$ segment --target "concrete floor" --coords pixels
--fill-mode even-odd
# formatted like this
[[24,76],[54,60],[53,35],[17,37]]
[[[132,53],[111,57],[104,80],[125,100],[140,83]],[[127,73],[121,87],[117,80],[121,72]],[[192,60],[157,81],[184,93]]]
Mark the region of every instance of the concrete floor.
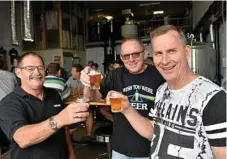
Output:
[[[99,143],[95,141],[95,139],[92,140],[92,141],[85,144],[74,144],[76,156],[77,156],[77,159],[96,159],[98,156],[107,152],[107,147],[105,143]],[[85,134],[85,127],[81,127],[76,130],[75,130],[73,134],[73,138],[77,141],[81,141],[80,140]],[[99,158],[100,159],[108,159],[108,156],[106,155],[104,155]],[[100,125],[100,123],[96,123],[94,129],[98,128]]]
[[[74,144],[75,151],[76,155],[76,159],[95,159],[100,155],[105,153],[106,151],[107,153],[107,148],[105,143],[99,143],[95,141],[95,138],[92,142],[86,143],[82,143],[84,144],[78,143]],[[78,127],[73,133],[73,137],[76,141],[80,141],[80,140],[85,134],[85,128],[83,125],[82,127]],[[0,159],[10,159],[10,155],[9,151],[5,153],[0,157]],[[99,159],[108,159],[108,156],[106,155],[102,155],[104,156],[99,157]],[[95,123],[95,129],[101,125],[103,125],[99,123]]]

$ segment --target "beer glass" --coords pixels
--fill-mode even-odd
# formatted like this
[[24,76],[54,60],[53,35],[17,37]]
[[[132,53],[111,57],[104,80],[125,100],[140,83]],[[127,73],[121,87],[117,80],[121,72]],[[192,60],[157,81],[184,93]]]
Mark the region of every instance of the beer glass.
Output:
[[70,88],[71,99],[75,99],[76,97],[75,93],[74,88]]
[[80,94],[79,93],[78,88],[70,88],[71,94],[71,99],[77,99],[78,98]]
[[121,112],[122,108],[122,94],[119,92],[111,92],[110,97],[111,111],[114,112]]
[[79,98],[82,97],[83,97],[83,87],[79,87],[78,90],[79,88]]
[[101,72],[97,70],[91,70],[89,74],[90,78],[91,85],[91,89],[96,90],[96,89],[100,89],[101,77]]
[[76,103],[86,103],[90,101],[86,98],[82,97],[78,97],[76,100]]

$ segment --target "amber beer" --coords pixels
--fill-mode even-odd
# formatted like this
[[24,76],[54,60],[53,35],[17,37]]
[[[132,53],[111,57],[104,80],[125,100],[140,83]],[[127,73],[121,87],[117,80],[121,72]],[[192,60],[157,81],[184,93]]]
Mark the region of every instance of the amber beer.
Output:
[[121,93],[113,92],[112,92],[110,96],[111,110],[113,112],[120,112],[122,108],[122,98]]
[[93,89],[100,89],[101,77],[101,73],[96,71],[92,71],[89,73],[91,85],[92,90]]

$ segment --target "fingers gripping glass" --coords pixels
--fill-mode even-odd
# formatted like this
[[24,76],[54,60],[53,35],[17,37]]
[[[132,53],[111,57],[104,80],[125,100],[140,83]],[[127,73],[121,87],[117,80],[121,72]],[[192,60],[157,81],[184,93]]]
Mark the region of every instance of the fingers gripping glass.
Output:
[[37,67],[38,71],[44,71],[45,69],[45,67],[43,66],[26,66],[24,67],[19,67],[20,69],[24,69],[28,71],[29,72],[34,72]]
[[142,53],[145,51],[143,50],[139,52],[135,52],[128,54],[123,54],[125,55],[121,54],[122,59],[125,60],[129,60],[130,59],[130,55],[134,58],[139,58],[141,53]]

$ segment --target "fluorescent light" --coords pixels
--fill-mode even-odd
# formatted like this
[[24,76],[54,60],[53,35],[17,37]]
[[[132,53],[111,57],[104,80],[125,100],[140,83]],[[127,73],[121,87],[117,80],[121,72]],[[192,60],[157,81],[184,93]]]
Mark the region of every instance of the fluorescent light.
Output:
[[154,2],[150,3],[146,3],[140,4],[140,7],[146,6],[159,5],[161,3],[159,2]]
[[124,9],[126,10],[122,10],[122,15],[129,14],[131,14],[131,9]]
[[160,11],[154,11],[153,14],[164,14],[164,11],[162,10]]
[[105,16],[106,19],[109,20],[113,19],[113,17],[111,16]]
[[99,8],[101,9],[97,9],[91,10],[95,12],[102,11],[103,11],[103,9]]

